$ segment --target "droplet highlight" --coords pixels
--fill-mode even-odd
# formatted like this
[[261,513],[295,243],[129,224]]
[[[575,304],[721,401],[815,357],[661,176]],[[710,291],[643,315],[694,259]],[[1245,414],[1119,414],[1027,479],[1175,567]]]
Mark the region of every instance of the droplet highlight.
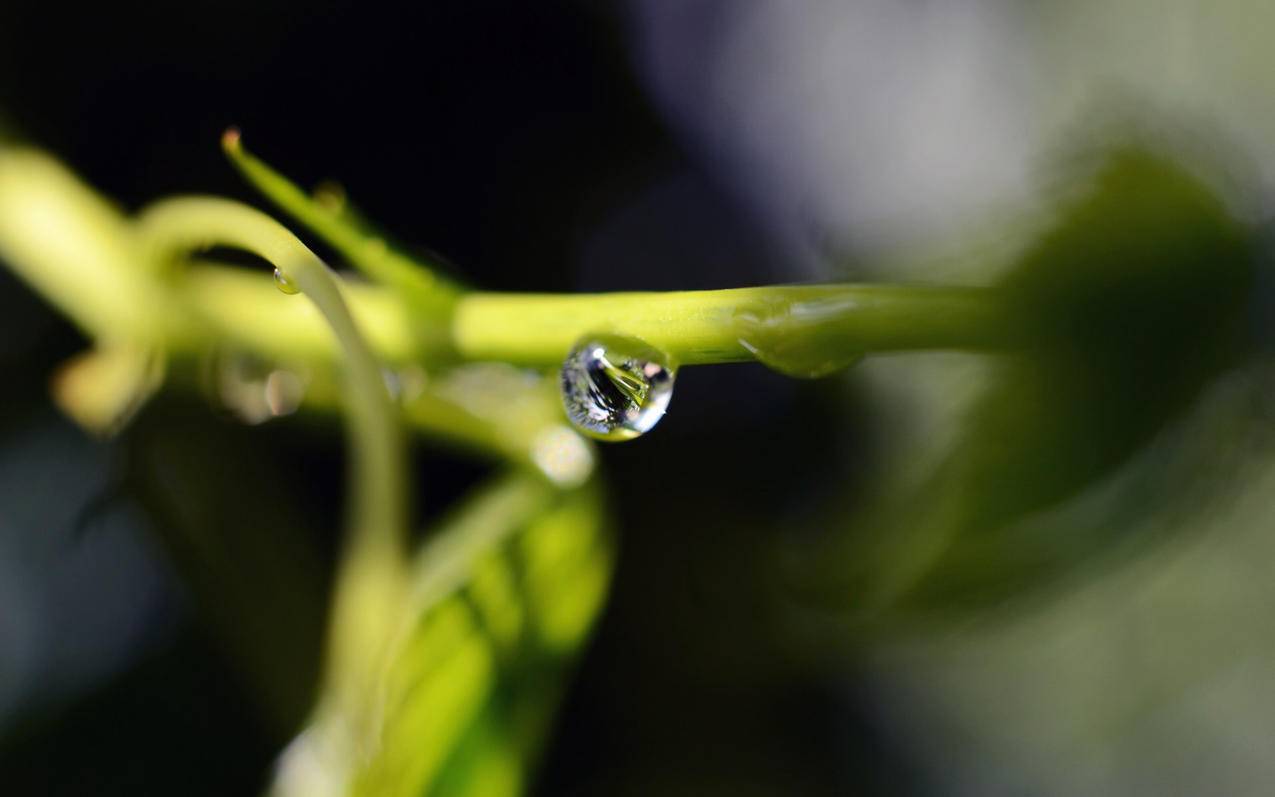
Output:
[[288,278],[279,268],[275,268],[274,273],[274,279],[276,286],[280,292],[289,295],[295,295],[300,293],[300,287],[293,281]]
[[580,341],[567,356],[561,371],[562,400],[567,417],[576,428],[594,438],[607,441],[621,441],[636,438],[654,427],[664,414],[672,395],[675,371],[667,356],[642,340],[616,335],[590,335]]
[[254,425],[276,418],[290,415],[297,411],[305,397],[308,378],[303,372],[285,369],[252,355],[241,352],[221,352],[214,355],[208,365],[209,371],[204,374],[212,380],[205,385],[216,403],[242,421]]

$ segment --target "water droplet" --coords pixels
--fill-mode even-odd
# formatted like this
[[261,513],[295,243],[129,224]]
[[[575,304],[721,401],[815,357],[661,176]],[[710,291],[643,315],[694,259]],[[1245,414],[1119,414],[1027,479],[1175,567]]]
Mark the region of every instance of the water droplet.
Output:
[[428,375],[419,365],[411,364],[396,371],[395,375],[398,391],[396,398],[402,403],[409,403],[417,399],[425,390],[428,383]]
[[650,430],[664,414],[671,397],[675,373],[666,356],[649,345],[637,339],[613,335],[591,335],[581,340],[565,359],[561,374],[562,397],[567,416],[578,429],[597,439],[615,441],[632,439]]
[[276,285],[280,292],[289,295],[294,295],[300,293],[300,287],[293,281],[288,278],[278,267],[274,271],[274,280]]
[[799,301],[780,299],[754,301],[740,308],[734,316],[739,343],[767,367],[789,376],[801,378],[819,378],[853,365],[863,357],[863,352],[847,346],[847,331],[840,324],[855,307],[854,300],[846,297],[831,296]]
[[382,380],[392,401],[397,402],[401,400],[401,385],[399,379],[398,373],[392,369],[387,367],[382,367],[381,372]]

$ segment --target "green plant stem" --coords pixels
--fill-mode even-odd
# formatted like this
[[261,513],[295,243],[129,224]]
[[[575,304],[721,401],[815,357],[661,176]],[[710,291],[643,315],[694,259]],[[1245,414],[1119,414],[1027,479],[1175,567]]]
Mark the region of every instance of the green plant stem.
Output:
[[[379,359],[394,364],[438,365],[467,360],[502,361],[548,369],[557,367],[579,337],[599,331],[640,337],[684,366],[761,359],[783,371],[813,373],[807,364],[846,361],[857,354],[917,350],[999,350],[1024,345],[1019,325],[1009,322],[1013,304],[991,289],[849,285],[760,287],[714,291],[551,296],[463,293],[434,314],[393,288],[345,281],[343,288],[350,312]],[[71,317],[89,336],[177,356],[203,354],[213,340],[224,339],[276,360],[330,366],[339,362],[339,348],[321,315],[305,302],[282,302],[265,276],[225,267],[192,268],[179,279],[164,280],[155,255],[142,244],[154,217],[139,231],[48,156],[29,150],[6,150],[0,158],[0,254],[32,286]],[[182,222],[185,249],[233,241],[245,234],[222,218],[208,221],[188,213]],[[250,238],[265,249],[298,245],[289,232],[260,214],[252,214]]]
[[[543,368],[556,368],[580,336],[600,331],[640,337],[685,365],[753,360],[758,355],[745,344],[749,334],[760,331],[798,348],[806,337],[824,347],[860,353],[920,350],[1001,350],[1023,344],[1015,325],[1007,321],[1013,308],[1001,295],[989,289],[869,285],[777,286],[694,292],[559,295],[463,292],[440,314],[420,313],[419,306],[390,287],[346,282],[343,289],[351,312],[379,358],[390,363],[438,364],[460,360],[504,361]],[[211,339],[209,327],[249,349],[277,359],[334,364],[339,350],[320,315],[305,303],[278,303],[278,294],[263,275],[222,267],[194,268],[167,286],[159,283],[135,243],[136,230],[53,160],[37,152],[7,151],[0,160],[0,251],[10,266],[93,337],[159,343],[170,353],[200,353]],[[215,243],[199,219],[186,219],[191,246]],[[272,222],[265,236],[276,241],[296,241],[284,228]]]
[[155,310],[163,308],[165,292],[139,268],[136,237],[131,224],[115,208],[87,188],[57,161],[36,150],[0,148],[0,256],[27,284],[68,317],[84,334],[95,339],[122,340],[140,347],[150,347],[181,333],[165,324],[168,316]]
[[[442,314],[429,314],[391,288],[347,283],[345,291],[351,312],[379,357],[393,363],[437,363],[449,360],[495,360],[547,368],[556,367],[579,337],[597,331],[639,336],[685,365],[751,360],[757,356],[745,343],[758,318],[769,335],[799,346],[803,336],[854,353],[939,349],[1002,349],[1020,345],[1005,299],[991,290],[910,286],[831,285],[823,286],[778,286],[695,292],[564,295],[463,293]],[[303,302],[281,307],[267,279],[241,270],[216,268],[194,270],[173,285],[160,285],[132,226],[57,163],[36,151],[7,149],[0,158],[0,251],[10,266],[93,337],[160,344],[169,352],[197,351],[208,344],[207,321],[253,350],[282,359],[336,362],[338,349],[322,318]],[[297,242],[283,227],[256,213],[252,224],[268,243],[289,247]],[[217,242],[201,219],[185,219],[188,249]],[[240,234],[223,219],[215,223],[230,241]]]
[[[201,327],[191,340],[176,341],[178,350],[194,350],[207,342],[209,324],[215,328],[218,336],[270,358],[334,365],[341,359],[341,348],[317,309],[306,301],[280,303],[280,293],[265,274],[239,268],[196,263],[189,266],[180,283],[173,286],[177,310],[197,317]],[[350,312],[377,359],[391,365],[447,360],[453,356],[446,339],[448,331],[445,321],[412,315],[411,308],[392,291],[356,281],[342,280],[342,292]]]
[[557,295],[469,293],[458,300],[451,328],[452,346],[462,359],[497,360],[536,366],[557,365],[580,337],[597,331],[637,337],[667,353],[681,366],[754,360],[758,355],[749,335],[763,337],[799,347],[803,337],[820,340],[820,345],[837,345],[856,353],[941,349],[978,350],[1013,346],[1003,302],[989,289],[862,285],[824,285],[820,286],[778,286],[691,292]]
[[[384,385],[379,364],[347,306],[337,279],[324,264],[283,226],[254,209],[223,199],[195,197],[166,200],[151,207],[138,219],[143,235],[169,257],[218,245],[235,247],[263,257],[295,282],[315,306],[341,347],[346,370],[351,439],[355,456],[355,485],[351,516],[361,535],[359,545],[401,547],[406,528],[401,437],[397,424],[397,412]],[[273,334],[282,334],[286,326],[275,319]],[[276,291],[279,307],[287,301]]]
[[[675,358],[681,366],[754,360],[757,356],[744,345],[749,319],[759,312],[769,319],[772,335],[786,333],[795,338],[830,332],[835,341],[858,353],[927,350],[1000,350],[1020,343],[1009,332],[1005,305],[991,289],[861,285],[781,286],[690,292],[553,295],[471,292],[458,298],[451,322],[410,316],[409,307],[384,288],[348,283],[346,292],[351,311],[367,331],[368,341],[382,360],[395,363],[459,360],[508,362],[535,367],[557,367],[578,338],[599,331],[639,337]],[[305,309],[278,311],[274,288],[256,275],[222,267],[192,268],[188,300],[196,311],[238,342],[270,356],[332,362],[337,350],[319,318]]]

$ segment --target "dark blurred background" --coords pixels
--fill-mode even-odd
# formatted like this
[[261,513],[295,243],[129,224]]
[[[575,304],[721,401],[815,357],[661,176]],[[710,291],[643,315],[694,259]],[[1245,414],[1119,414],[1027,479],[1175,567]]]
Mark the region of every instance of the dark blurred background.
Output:
[[[1110,75],[1122,93],[1224,129],[1242,142],[1262,138],[1271,101],[1247,102],[1268,65],[1244,30],[1270,14],[1235,4],[1202,28],[1199,5],[1019,9],[1011,3],[818,3],[785,12],[761,2],[448,2],[383,5],[350,2],[102,4],[82,8],[12,0],[0,4],[0,132],[49,150],[128,211],[172,192],[214,193],[256,202],[216,146],[222,129],[237,124],[254,151],[305,186],[335,178],[362,212],[402,242],[441,253],[461,280],[484,289],[570,292],[715,288],[848,277],[914,279],[987,274],[961,258],[924,257],[952,240],[989,262],[1023,233],[1000,214],[1037,201],[1033,170],[1069,128],[1094,76]],[[1004,794],[1255,793],[1275,782],[1271,607],[1260,501],[1230,496],[1185,548],[1137,548],[1136,566],[1084,570],[1065,587],[981,624],[966,614],[909,634],[823,640],[821,617],[798,629],[758,563],[828,502],[852,506],[878,471],[945,439],[960,401],[986,378],[982,364],[956,354],[885,359],[848,378],[796,382],[750,364],[684,371],[668,418],[648,438],[602,451],[618,523],[619,561],[609,606],[572,682],[536,784],[538,794]],[[0,269],[1,362],[8,391],[0,418],[0,781],[6,794],[257,794],[289,732],[266,720],[149,529],[177,511],[159,495],[176,484],[184,506],[211,524],[265,516],[315,535],[330,560],[337,533],[342,463],[337,431],[291,420],[248,429],[196,396],[162,397],[118,441],[92,443],[50,406],[46,388],[52,370],[86,342],[8,272]],[[486,471],[451,453],[420,447],[414,465],[425,516],[441,511]],[[320,617],[302,615],[287,633],[300,702],[316,674]]]

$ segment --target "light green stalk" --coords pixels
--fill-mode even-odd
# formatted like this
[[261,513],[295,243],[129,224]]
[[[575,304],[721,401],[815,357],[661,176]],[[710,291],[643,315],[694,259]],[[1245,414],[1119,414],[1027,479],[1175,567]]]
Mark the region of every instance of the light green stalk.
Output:
[[[239,248],[258,255],[277,267],[318,309],[342,350],[346,379],[351,441],[356,457],[353,469],[356,477],[351,515],[367,545],[395,549],[401,546],[406,526],[402,472],[403,454],[396,409],[384,385],[380,365],[351,314],[337,279],[318,258],[282,225],[260,212],[240,204],[216,198],[191,197],[163,201],[146,210],[138,220],[144,238],[170,257],[217,245]],[[276,292],[280,304],[288,300]]]
[[[832,355],[921,350],[999,350],[1015,345],[1001,300],[993,291],[985,289],[863,285],[778,286],[693,292],[552,295],[469,292],[457,298],[451,319],[413,318],[388,288],[350,284],[346,292],[352,314],[366,324],[370,344],[382,359],[395,363],[477,361],[505,362],[539,368],[557,368],[579,338],[597,332],[636,336],[666,353],[682,366],[758,360],[768,350],[789,351],[794,359],[823,349]],[[205,267],[192,270],[190,303],[201,316],[215,320],[236,339],[274,357],[333,361],[336,353],[319,318],[299,311],[288,313],[287,328],[270,335],[278,325],[268,310],[273,289],[263,280],[232,269]]]
[[458,299],[451,327],[452,345],[462,359],[500,360],[531,365],[556,365],[582,335],[599,332],[639,337],[684,366],[760,359],[784,371],[786,362],[801,372],[803,360],[825,356],[833,360],[873,352],[927,349],[980,349],[1006,346],[1006,319],[996,295],[988,290],[913,286],[823,285],[819,286],[777,286],[693,292],[548,295],[469,293]]

